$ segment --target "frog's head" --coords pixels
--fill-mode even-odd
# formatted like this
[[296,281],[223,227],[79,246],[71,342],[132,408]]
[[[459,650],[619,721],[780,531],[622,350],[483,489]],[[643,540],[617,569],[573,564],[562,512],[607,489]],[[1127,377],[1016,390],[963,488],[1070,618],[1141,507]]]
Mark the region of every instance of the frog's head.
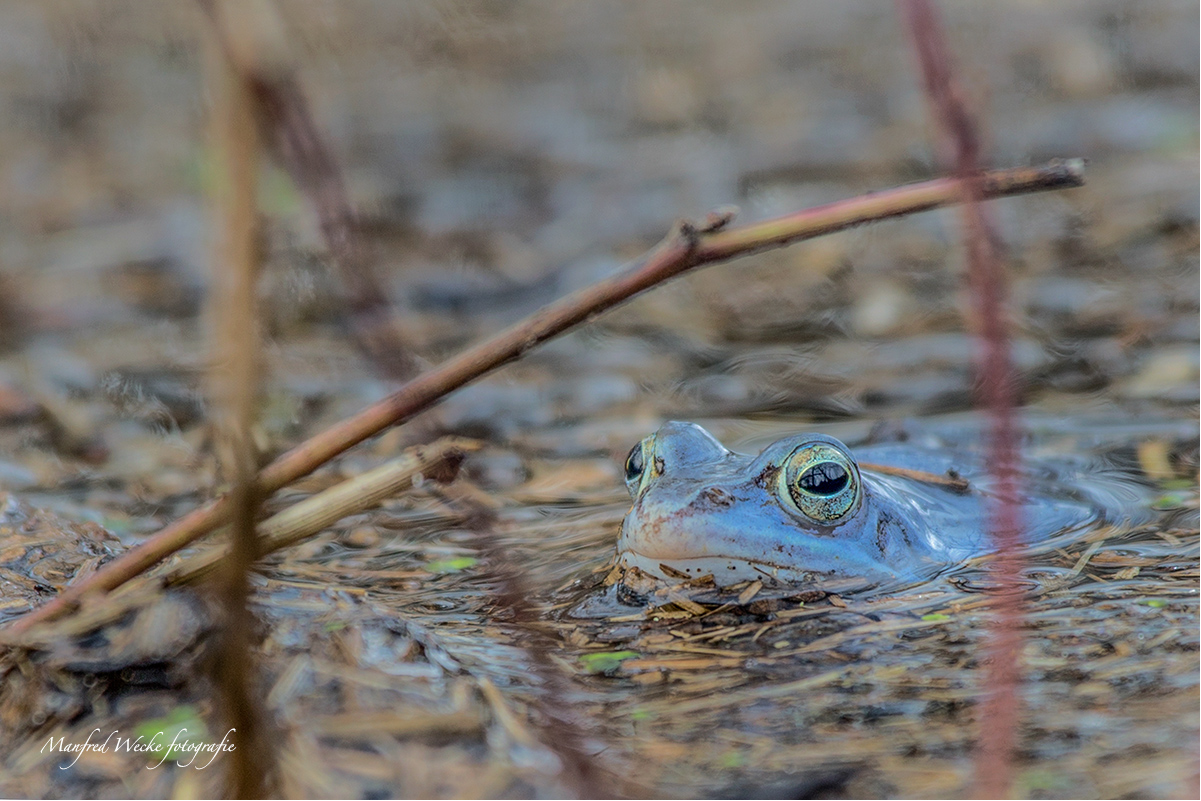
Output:
[[872,579],[894,575],[886,563],[872,508],[872,495],[847,447],[832,437],[812,434],[789,437],[771,444],[756,457],[731,452],[699,425],[670,421],[630,450],[625,465],[626,482],[634,503],[624,520],[617,551],[622,564],[664,577],[661,564],[690,575],[712,573],[720,585],[771,575],[785,581],[804,581],[822,577],[851,577]]

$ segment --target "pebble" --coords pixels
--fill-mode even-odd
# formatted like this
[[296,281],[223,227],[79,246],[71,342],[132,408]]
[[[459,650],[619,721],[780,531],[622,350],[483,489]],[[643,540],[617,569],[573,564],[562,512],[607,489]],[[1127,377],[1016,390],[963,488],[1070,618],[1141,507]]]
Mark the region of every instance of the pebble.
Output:
[[907,324],[912,324],[918,312],[916,301],[899,283],[885,280],[873,282],[866,291],[860,294],[852,306],[851,315],[851,327],[859,336],[878,337],[893,333]]
[[1118,391],[1124,396],[1134,398],[1171,398],[1185,401],[1198,398],[1199,361],[1196,345],[1165,348],[1153,354],[1131,378],[1118,387]]
[[367,526],[361,526],[355,528],[344,534],[341,538],[341,542],[348,547],[362,549],[374,547],[379,544],[382,538],[379,532],[375,527]]
[[1063,30],[1056,47],[1047,49],[1046,62],[1049,82],[1063,95],[1070,98],[1081,98],[1099,95],[1109,90],[1115,82],[1115,66],[1113,54],[1085,30],[1073,27]]

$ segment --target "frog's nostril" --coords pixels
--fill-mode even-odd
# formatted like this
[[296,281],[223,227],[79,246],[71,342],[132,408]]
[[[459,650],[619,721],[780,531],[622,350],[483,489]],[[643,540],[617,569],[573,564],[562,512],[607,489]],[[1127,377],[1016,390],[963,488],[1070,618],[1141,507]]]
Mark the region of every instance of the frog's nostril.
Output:
[[699,506],[704,507],[713,507],[724,508],[732,506],[736,501],[735,497],[728,492],[718,487],[709,487],[702,490],[697,494],[695,503]]

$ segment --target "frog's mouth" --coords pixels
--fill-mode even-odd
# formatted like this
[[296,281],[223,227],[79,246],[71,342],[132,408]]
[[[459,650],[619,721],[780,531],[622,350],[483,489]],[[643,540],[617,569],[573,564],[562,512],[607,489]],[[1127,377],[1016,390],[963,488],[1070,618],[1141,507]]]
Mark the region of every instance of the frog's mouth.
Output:
[[750,580],[767,579],[790,584],[810,583],[830,577],[823,574],[749,559],[712,555],[678,558],[649,557],[631,550],[624,550],[618,553],[618,563],[627,568],[636,568],[644,573],[667,580],[679,580],[682,576],[693,577],[712,575],[717,586],[724,586]]
[[712,575],[718,587],[759,579],[790,584],[803,584],[834,577],[837,573],[811,569],[815,559],[772,559],[777,553],[784,557],[798,556],[791,550],[737,547],[748,537],[744,531],[720,526],[699,525],[688,517],[688,507],[648,515],[641,502],[636,502],[623,524],[617,547],[618,562],[628,568],[636,568],[646,574],[670,581]]

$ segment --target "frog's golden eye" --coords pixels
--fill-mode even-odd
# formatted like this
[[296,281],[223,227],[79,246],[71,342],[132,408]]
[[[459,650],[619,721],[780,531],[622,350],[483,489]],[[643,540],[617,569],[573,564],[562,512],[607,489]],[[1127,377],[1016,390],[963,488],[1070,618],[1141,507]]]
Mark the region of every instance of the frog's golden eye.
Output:
[[811,442],[798,448],[788,457],[780,474],[779,494],[786,504],[810,519],[823,524],[837,523],[858,508],[862,495],[859,472],[853,460],[837,446],[825,442]]
[[632,497],[637,498],[651,480],[662,472],[662,459],[655,455],[655,439],[653,435],[645,438],[632,448],[624,462],[625,483]]
[[640,442],[632,448],[625,461],[625,479],[627,483],[636,482],[640,480],[645,469],[644,444]]

